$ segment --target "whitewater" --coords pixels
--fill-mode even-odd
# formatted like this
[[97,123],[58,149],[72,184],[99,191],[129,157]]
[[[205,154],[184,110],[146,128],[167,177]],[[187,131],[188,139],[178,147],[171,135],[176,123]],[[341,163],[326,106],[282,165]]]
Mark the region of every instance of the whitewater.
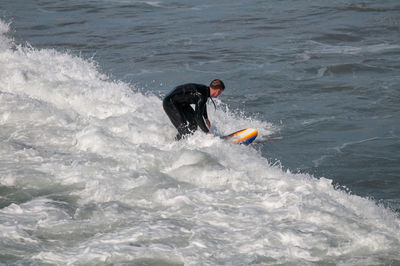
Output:
[[[101,265],[316,265],[400,265],[400,219],[398,214],[370,199],[354,195],[343,187],[335,187],[330,179],[285,170],[282,166],[263,157],[257,145],[249,146],[236,145],[201,133],[179,142],[173,140],[176,133],[162,109],[162,98],[125,82],[111,79],[99,69],[95,61],[52,49],[38,49],[29,45],[15,44],[9,24],[0,19],[0,264]],[[280,130],[279,126],[231,110],[219,99],[216,110],[209,106],[213,121],[212,132],[222,135],[242,128],[251,127],[259,129],[260,135],[256,141],[268,141],[269,136]]]

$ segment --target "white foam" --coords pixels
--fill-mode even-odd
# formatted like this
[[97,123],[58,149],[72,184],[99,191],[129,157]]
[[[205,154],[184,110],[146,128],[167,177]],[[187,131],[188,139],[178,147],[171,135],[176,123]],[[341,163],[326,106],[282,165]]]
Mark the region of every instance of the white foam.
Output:
[[[300,264],[340,262],[346,264],[397,260],[400,243],[400,220],[394,213],[369,200],[334,188],[331,180],[323,178],[318,179],[306,174],[295,174],[273,165],[251,146],[236,145],[198,132],[189,138],[178,142],[172,141],[176,132],[162,109],[161,99],[152,95],[144,95],[128,84],[110,80],[99,71],[94,62],[52,50],[21,47],[0,50],[0,125],[2,129],[0,133],[0,183],[8,191],[18,191],[12,203],[0,210],[0,226],[2,230],[0,245],[1,254],[16,256],[20,263],[56,264],[137,263],[202,265],[231,264]],[[278,130],[270,123],[232,111],[221,101],[217,101],[218,108],[215,112],[210,105],[209,114],[214,132],[223,135],[242,128],[253,127],[260,130],[260,137],[266,137]],[[29,248],[20,250],[23,243]]]
[[10,31],[10,23],[7,23],[1,20],[0,21],[0,52],[10,49],[12,45],[13,41],[13,40],[4,36],[5,35]]

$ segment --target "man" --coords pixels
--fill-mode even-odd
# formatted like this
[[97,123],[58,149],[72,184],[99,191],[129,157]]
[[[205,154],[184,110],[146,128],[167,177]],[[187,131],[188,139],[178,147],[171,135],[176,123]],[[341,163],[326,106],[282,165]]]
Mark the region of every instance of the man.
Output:
[[[196,131],[198,126],[207,134],[211,134],[209,130],[211,126],[207,113],[206,105],[208,98],[215,98],[219,96],[225,88],[224,84],[220,79],[216,79],[211,82],[209,86],[191,83],[178,86],[171,91],[163,100],[163,108],[174,126],[178,129],[178,133],[175,139],[179,140],[183,137]],[[190,105],[195,104],[195,110]]]

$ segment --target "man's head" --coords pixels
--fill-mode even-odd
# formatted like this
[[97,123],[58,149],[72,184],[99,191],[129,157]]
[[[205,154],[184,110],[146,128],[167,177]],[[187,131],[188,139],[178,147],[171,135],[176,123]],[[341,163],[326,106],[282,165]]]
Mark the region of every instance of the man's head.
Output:
[[220,80],[218,79],[216,79],[212,81],[209,86],[210,88],[210,97],[211,97],[215,98],[219,96],[225,88],[225,87],[224,83]]

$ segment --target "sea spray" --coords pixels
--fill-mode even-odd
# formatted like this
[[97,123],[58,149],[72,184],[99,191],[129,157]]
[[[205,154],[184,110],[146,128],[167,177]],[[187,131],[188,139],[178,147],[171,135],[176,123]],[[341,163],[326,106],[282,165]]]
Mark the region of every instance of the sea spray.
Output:
[[[129,263],[162,265],[273,264],[308,264],[312,263],[357,264],[387,264],[398,262],[400,245],[400,221],[396,214],[372,201],[335,188],[330,179],[314,177],[308,174],[297,174],[273,164],[252,146],[235,145],[199,132],[180,142],[173,141],[175,130],[163,112],[160,98],[153,95],[144,95],[128,84],[108,79],[98,68],[94,62],[52,49],[38,49],[21,46],[12,47],[6,29],[0,37],[2,43],[9,43],[0,51],[0,95],[1,125],[0,180],[1,198],[0,221],[0,261],[6,263],[102,264]],[[267,122],[234,114],[227,108],[219,108],[212,113],[214,130],[226,134],[237,126],[244,127],[248,125],[261,129],[265,137],[275,132],[276,127]]]

